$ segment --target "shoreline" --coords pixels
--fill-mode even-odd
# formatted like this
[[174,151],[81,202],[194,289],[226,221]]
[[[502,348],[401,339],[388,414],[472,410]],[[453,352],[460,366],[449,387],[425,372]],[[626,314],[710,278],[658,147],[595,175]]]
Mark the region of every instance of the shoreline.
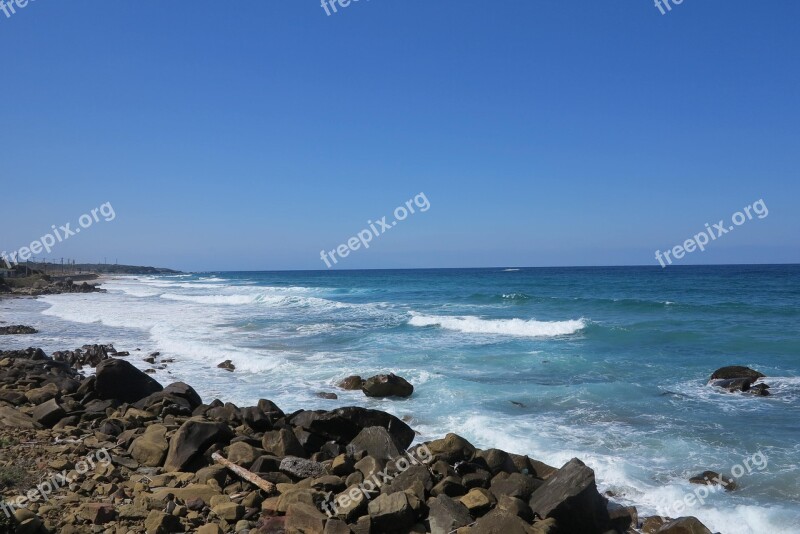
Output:
[[[586,532],[671,533],[692,523],[697,532],[710,532],[695,518],[678,518],[675,523],[659,517],[640,520],[635,508],[614,503],[598,492],[592,470],[576,459],[557,469],[525,456],[492,449],[481,451],[456,434],[422,444],[431,451],[431,465],[395,475],[403,487],[390,485],[372,492],[364,481],[379,473],[414,442],[414,432],[406,423],[385,412],[356,407],[284,413],[273,402],[264,400],[244,409],[216,399],[205,406],[191,386],[181,383],[163,386],[122,358],[114,359],[99,345],[83,363],[98,368],[98,375],[84,377],[69,365],[34,351],[0,354],[0,419],[4,424],[0,442],[17,439],[21,430],[9,431],[10,426],[24,427],[23,435],[49,447],[66,439],[82,438],[79,444],[58,451],[47,464],[52,469],[74,465],[91,449],[109,451],[111,462],[106,468],[118,472],[109,482],[118,489],[114,496],[93,491],[71,492],[62,498],[79,506],[80,513],[72,514],[48,504],[16,510],[22,522],[40,523],[61,532],[80,532],[90,524],[118,524],[158,532],[176,532],[209,526],[204,532],[234,532],[242,521],[257,532],[273,532],[311,523],[310,532],[383,532],[381,525],[405,524],[398,532],[570,532],[577,527]],[[269,493],[222,467],[211,457],[215,452],[277,486]],[[162,511],[155,489],[141,482],[154,478],[175,493],[173,515]],[[14,450],[13,464],[24,464],[25,448],[4,448],[4,453]],[[355,487],[365,498],[356,502],[347,495]],[[209,436],[192,445],[192,436],[198,431]],[[189,509],[198,497],[206,497],[198,510]],[[58,381],[41,373],[45,369],[62,376]],[[114,387],[104,385],[106,375],[113,376]],[[8,381],[9,371],[15,372],[15,380]],[[77,471],[73,480],[85,481]],[[26,517],[35,510],[42,516]],[[232,483],[238,491],[226,492]]]

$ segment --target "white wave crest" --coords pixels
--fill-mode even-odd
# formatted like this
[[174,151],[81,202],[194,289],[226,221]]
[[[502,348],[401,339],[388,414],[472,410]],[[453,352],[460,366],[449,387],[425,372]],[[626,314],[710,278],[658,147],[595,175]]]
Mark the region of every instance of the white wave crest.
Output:
[[573,334],[585,328],[587,322],[583,319],[551,322],[519,319],[504,319],[488,320],[473,316],[428,316],[411,312],[410,325],[419,327],[432,326],[438,326],[445,329],[474,334],[490,334],[527,337],[553,337]]

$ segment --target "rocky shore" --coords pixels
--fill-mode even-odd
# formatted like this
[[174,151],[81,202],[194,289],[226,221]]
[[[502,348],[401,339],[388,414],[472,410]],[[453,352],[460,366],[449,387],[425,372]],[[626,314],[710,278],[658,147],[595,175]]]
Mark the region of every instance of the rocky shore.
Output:
[[[98,283],[90,284],[85,280],[77,284],[71,277],[56,278],[41,274],[35,275],[23,278],[5,279],[0,278],[0,298],[11,296],[25,297],[69,293],[106,292],[100,288]],[[97,280],[99,275],[84,275],[83,278]]]
[[[102,344],[75,351],[60,351],[49,356],[39,349],[0,351],[0,489],[5,500],[0,510],[0,533],[145,533],[198,532],[204,534],[233,532],[331,534],[407,533],[588,534],[613,533],[710,534],[696,518],[639,518],[635,508],[615,504],[597,491],[593,470],[576,458],[557,468],[525,456],[494,449],[480,450],[456,434],[412,446],[417,434],[405,422],[387,413],[354,406],[333,410],[286,413],[270,400],[262,399],[255,406],[241,407],[215,399],[205,403],[191,386],[181,382],[163,386],[122,358],[126,355]],[[96,366],[96,374],[86,377],[78,369]]]

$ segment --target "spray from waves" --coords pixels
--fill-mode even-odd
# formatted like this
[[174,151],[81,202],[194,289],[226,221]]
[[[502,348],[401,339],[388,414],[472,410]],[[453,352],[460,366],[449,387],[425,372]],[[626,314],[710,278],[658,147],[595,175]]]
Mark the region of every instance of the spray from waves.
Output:
[[475,334],[489,334],[525,337],[551,337],[568,335],[576,333],[586,327],[587,323],[584,319],[551,322],[519,319],[504,319],[488,320],[473,316],[446,316],[424,315],[412,312],[408,324],[420,327],[437,326],[447,330],[452,330],[464,333]]

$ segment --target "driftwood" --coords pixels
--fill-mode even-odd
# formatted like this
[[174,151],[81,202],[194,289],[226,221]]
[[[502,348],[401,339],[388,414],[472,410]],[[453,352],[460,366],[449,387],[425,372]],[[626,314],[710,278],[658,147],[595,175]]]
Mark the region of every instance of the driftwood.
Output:
[[256,474],[246,469],[231,462],[225,458],[218,452],[214,452],[212,455],[212,459],[219,463],[243,479],[253,484],[269,494],[273,494],[277,492],[276,487],[274,484],[260,477]]

